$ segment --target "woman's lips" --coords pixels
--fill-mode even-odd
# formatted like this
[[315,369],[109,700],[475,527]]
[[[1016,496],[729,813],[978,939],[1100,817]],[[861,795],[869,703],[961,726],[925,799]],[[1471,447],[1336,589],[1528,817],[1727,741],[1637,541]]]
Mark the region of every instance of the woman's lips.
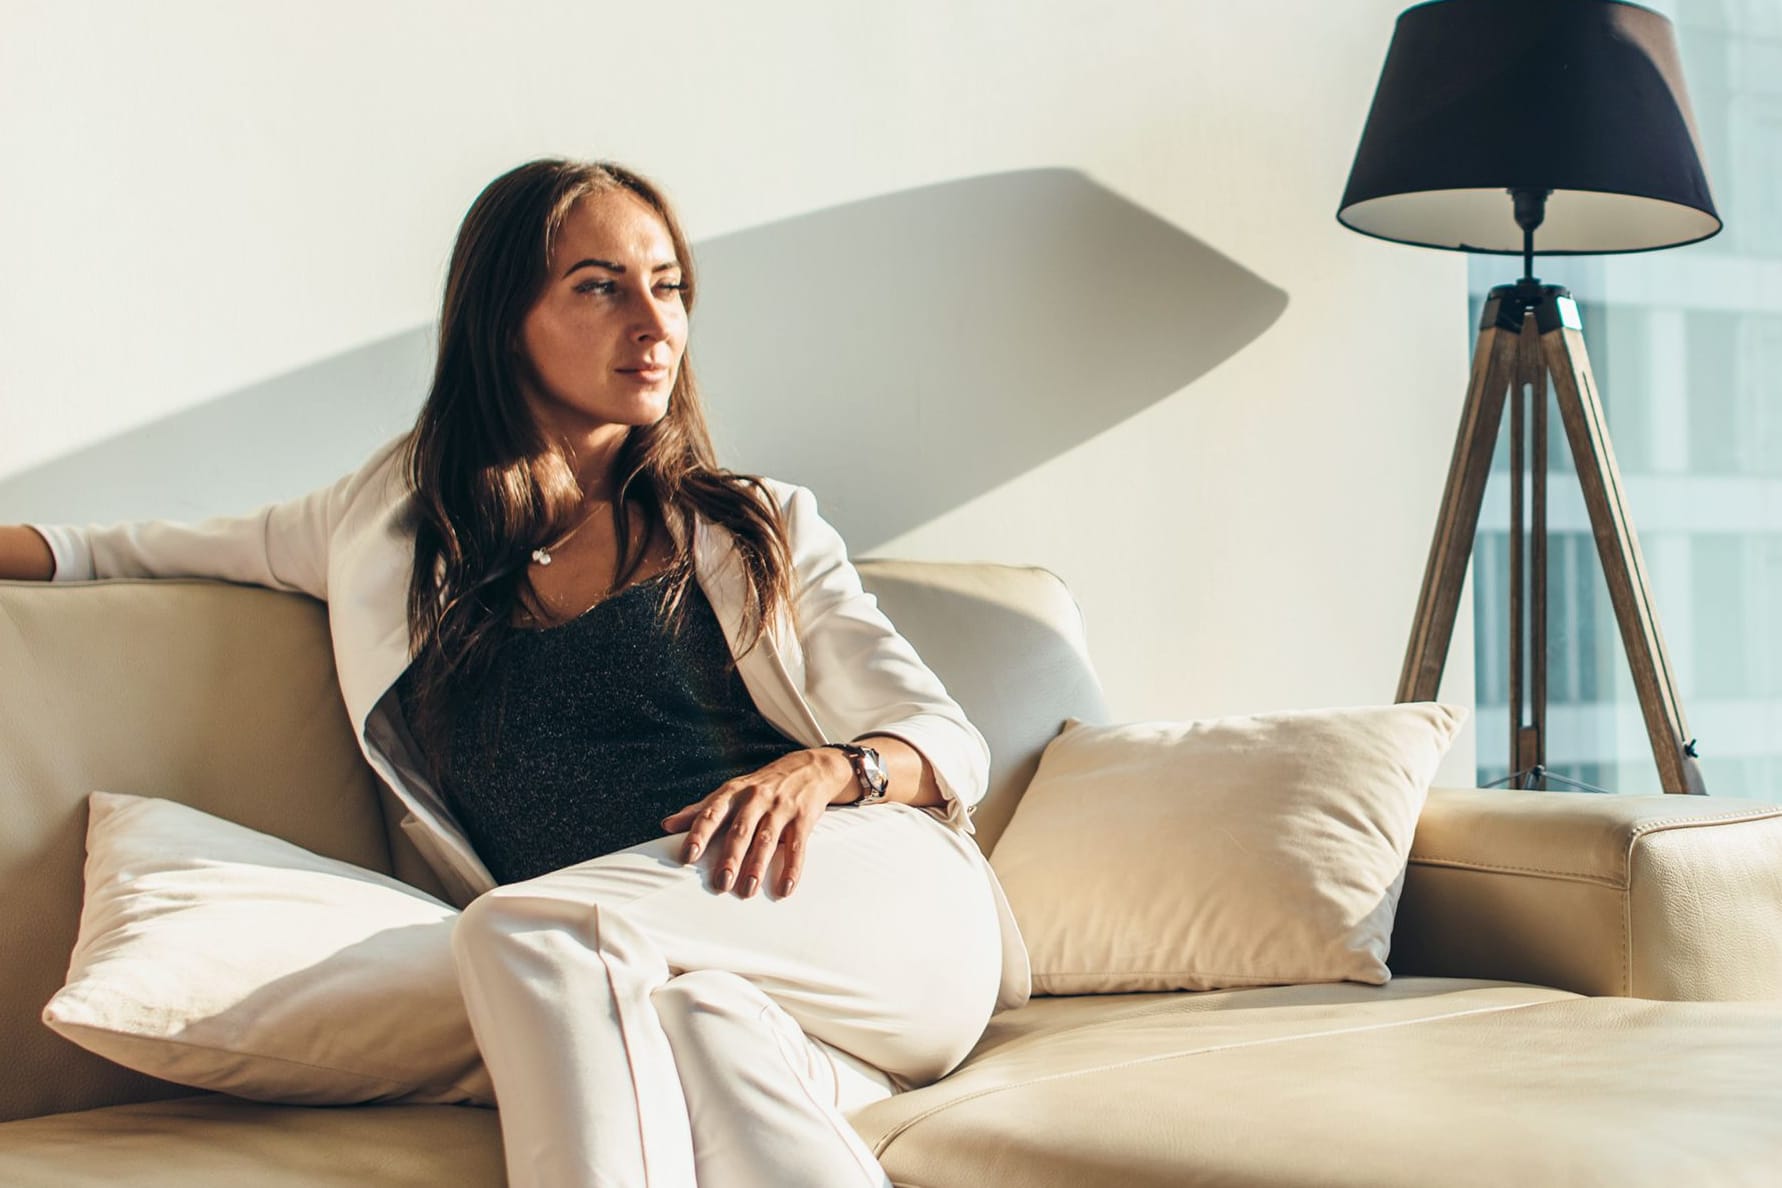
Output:
[[668,367],[645,367],[641,368],[626,368],[618,369],[618,373],[636,382],[649,384],[658,383],[668,378],[670,373]]

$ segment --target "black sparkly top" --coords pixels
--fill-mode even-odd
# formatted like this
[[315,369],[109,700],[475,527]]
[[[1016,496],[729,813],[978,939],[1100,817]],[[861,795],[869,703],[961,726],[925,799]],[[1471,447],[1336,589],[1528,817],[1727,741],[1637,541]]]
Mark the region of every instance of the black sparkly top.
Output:
[[[499,649],[486,682],[462,692],[441,790],[478,855],[500,883],[525,879],[665,835],[660,820],[728,781],[798,748],[760,714],[736,670],[722,628],[697,582],[689,582],[680,631],[671,632],[656,613],[666,579],[660,576],[629,587],[568,622],[542,629],[516,629]],[[398,681],[398,696],[412,720],[410,672]]]

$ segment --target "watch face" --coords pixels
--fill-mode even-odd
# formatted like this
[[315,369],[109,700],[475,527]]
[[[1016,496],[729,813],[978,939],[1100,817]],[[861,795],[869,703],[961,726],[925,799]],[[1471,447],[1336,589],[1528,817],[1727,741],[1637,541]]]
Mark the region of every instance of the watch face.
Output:
[[881,757],[875,748],[862,746],[862,765],[874,792],[884,792],[888,783],[888,774]]

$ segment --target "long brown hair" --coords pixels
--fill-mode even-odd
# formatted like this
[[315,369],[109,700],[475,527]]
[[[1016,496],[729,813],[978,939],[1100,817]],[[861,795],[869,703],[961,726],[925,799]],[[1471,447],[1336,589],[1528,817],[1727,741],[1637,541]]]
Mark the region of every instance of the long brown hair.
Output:
[[[685,305],[691,310],[696,292],[692,256],[678,220],[656,185],[616,163],[544,159],[522,165],[493,180],[471,205],[456,240],[445,288],[434,379],[402,458],[413,490],[414,559],[407,599],[414,705],[409,724],[437,781],[445,760],[459,690],[485,676],[528,583],[528,561],[534,548],[556,546],[578,525],[584,494],[560,449],[537,424],[524,397],[513,351],[523,320],[545,289],[552,247],[577,199],[621,190],[640,198],[662,218],[682,267]],[[779,611],[791,605],[791,556],[778,506],[759,478],[718,468],[690,360],[684,355],[662,420],[630,429],[617,457],[613,511],[619,558],[616,586],[634,578],[653,539],[665,532],[675,551],[662,602],[664,616],[675,622],[694,576],[691,556],[696,516],[729,530],[748,578],[744,647],[754,648]],[[645,531],[633,534],[629,505],[641,510]]]

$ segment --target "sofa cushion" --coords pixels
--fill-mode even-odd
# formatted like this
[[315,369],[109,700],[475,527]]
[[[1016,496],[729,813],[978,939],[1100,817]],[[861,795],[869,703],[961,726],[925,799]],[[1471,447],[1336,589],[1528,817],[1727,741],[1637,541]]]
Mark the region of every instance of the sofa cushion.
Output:
[[1067,994],[1231,987],[1350,980],[1378,984],[1390,977],[1386,961],[1405,864],[1428,785],[1467,711],[1435,703],[1299,711],[1188,722],[1093,726],[1072,722],[1051,744],[991,860],[1026,940],[1036,994]]
[[127,1184],[139,1188],[391,1188],[497,1188],[505,1182],[498,1118],[493,1110],[443,1105],[388,1105],[339,1108],[270,1105],[208,1095],[58,1114],[0,1125],[0,1184],[98,1188]]
[[1500,1188],[1504,1184],[1769,1185],[1782,1155],[1782,1005],[1596,999],[1511,983],[1400,978],[1382,987],[1339,984],[1185,994],[1042,999],[998,1017],[968,1061],[943,1081],[864,1108],[850,1117],[897,1184],[939,1188],[1021,1183],[1026,1188],[1176,1188],[1181,1184],[1318,1185],[1328,1188]]
[[386,1100],[493,1103],[493,1092],[463,1006],[449,944],[457,911],[393,878],[331,859],[173,801],[96,791],[90,799],[85,903],[67,983],[44,1008],[44,1022],[64,1037],[125,1066],[175,1082],[259,1100],[316,1105]]

